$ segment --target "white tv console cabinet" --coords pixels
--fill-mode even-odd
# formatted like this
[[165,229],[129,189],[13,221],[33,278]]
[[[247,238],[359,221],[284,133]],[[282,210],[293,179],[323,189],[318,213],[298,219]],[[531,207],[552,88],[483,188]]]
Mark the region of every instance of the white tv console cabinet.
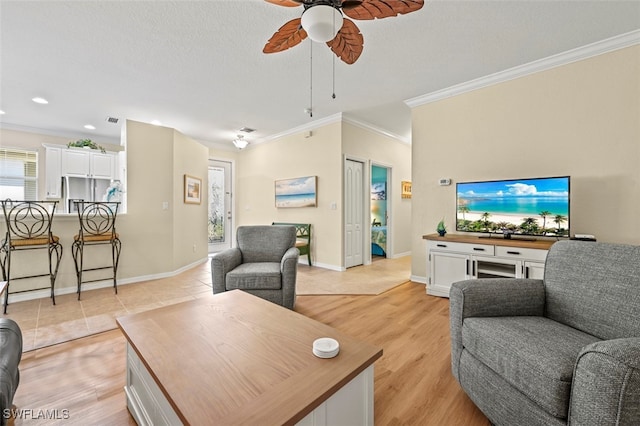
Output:
[[436,233],[422,236],[427,242],[427,294],[444,297],[449,297],[449,291],[452,283],[466,279],[503,277],[510,278],[527,278],[542,279],[544,274],[544,264],[548,250],[555,240],[541,240],[531,241],[499,238],[495,237],[491,238],[454,234],[441,237]]

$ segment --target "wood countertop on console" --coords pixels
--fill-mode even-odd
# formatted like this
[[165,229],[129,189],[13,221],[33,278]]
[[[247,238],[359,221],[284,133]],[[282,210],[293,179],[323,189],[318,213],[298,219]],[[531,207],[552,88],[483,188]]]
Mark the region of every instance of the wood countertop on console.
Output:
[[482,237],[459,234],[447,234],[443,237],[439,236],[439,234],[428,234],[421,237],[426,240],[479,244],[525,248],[548,250],[557,240],[537,239],[534,241],[520,240],[516,237],[510,239],[506,239],[501,236],[489,237]]
[[[354,339],[324,324],[239,290],[235,290],[204,297],[195,300],[118,318],[119,327],[160,388],[180,419],[186,424],[293,424],[299,421],[343,386],[382,356],[382,349]],[[321,359],[312,354],[313,341],[321,337],[332,337],[340,343],[340,352],[335,358]]]

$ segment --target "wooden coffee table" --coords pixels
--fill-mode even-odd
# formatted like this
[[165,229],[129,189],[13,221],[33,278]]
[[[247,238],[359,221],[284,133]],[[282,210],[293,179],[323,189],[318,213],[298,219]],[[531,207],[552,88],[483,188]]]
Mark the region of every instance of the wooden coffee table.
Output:
[[[218,425],[259,424],[373,424],[373,364],[382,354],[382,349],[353,339],[324,324],[241,291],[235,290],[116,319],[127,340],[127,384],[125,388],[129,410],[139,424],[214,424]],[[312,354],[312,342],[319,337],[332,337],[340,343],[340,352],[335,358],[321,359]]]

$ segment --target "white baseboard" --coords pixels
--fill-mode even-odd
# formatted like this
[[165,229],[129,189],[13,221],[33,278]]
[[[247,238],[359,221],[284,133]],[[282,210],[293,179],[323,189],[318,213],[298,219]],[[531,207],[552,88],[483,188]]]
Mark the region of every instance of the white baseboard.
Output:
[[411,275],[410,278],[411,281],[414,282],[427,285],[427,277],[425,276],[421,276]]
[[335,271],[339,272],[343,272],[347,269],[341,266],[326,264],[314,262],[313,265],[314,267],[318,267]]
[[400,258],[402,257],[411,256],[412,251],[407,251],[409,252],[406,252],[395,254],[391,257],[394,259]]

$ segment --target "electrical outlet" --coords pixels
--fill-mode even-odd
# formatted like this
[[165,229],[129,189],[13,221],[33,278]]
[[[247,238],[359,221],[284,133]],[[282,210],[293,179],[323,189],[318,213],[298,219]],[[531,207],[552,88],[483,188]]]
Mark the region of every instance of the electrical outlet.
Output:
[[196,244],[193,244],[193,252],[195,253],[197,249],[197,248]]

